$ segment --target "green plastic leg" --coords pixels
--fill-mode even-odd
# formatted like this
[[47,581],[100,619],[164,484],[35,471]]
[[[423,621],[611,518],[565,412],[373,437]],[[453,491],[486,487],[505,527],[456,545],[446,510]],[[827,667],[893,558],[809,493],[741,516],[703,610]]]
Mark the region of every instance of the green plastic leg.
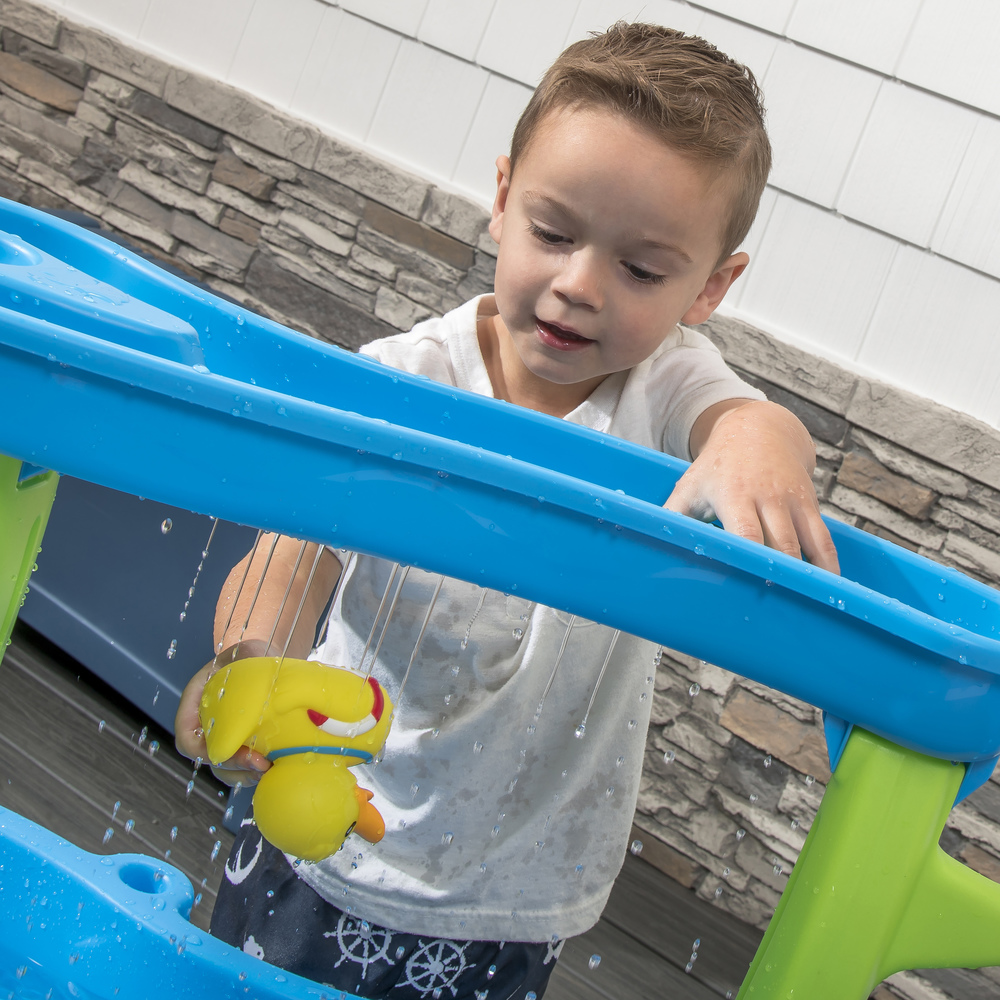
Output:
[[977,967],[1000,964],[1000,887],[945,854],[937,844],[964,774],[964,767],[916,753],[855,728],[826,792],[819,812],[737,999],[783,998],[794,1000],[864,1000],[882,980],[896,971],[920,967]]
[[0,617],[0,661],[7,647],[13,625],[27,589],[27,582],[34,565],[56,490],[59,475],[49,470],[18,483],[22,467],[21,461],[0,454]]

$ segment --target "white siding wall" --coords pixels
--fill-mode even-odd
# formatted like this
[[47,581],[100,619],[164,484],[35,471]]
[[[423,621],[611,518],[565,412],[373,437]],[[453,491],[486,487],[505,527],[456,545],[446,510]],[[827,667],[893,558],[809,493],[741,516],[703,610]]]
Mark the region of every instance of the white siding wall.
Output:
[[755,259],[725,308],[788,340],[1000,426],[1000,140],[1000,4],[995,0],[516,0],[102,0],[46,0],[47,4],[179,63],[237,85],[373,152],[487,204],[491,201],[495,156],[505,151],[514,122],[546,64],[569,42],[622,17],[652,20],[701,34],[752,67],[764,85],[776,155],[772,183],[747,246]]

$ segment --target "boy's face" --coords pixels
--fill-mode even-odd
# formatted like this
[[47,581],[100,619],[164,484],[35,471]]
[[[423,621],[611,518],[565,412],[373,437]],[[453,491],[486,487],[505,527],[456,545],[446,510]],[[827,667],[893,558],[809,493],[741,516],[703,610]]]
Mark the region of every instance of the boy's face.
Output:
[[750,258],[738,253],[719,264],[721,236],[730,206],[726,183],[714,183],[709,171],[643,130],[600,108],[557,110],[543,120],[512,176],[508,157],[498,159],[498,188],[489,232],[500,245],[494,290],[499,314],[494,322],[507,398],[550,412],[570,412],[610,373],[630,369],[651,355],[679,321],[697,325],[709,317]]

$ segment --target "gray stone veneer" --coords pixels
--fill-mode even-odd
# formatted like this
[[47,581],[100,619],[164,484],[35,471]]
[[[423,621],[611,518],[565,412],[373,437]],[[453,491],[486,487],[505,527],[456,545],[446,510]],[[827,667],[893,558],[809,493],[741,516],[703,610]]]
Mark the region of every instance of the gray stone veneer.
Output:
[[[0,0],[0,195],[36,206],[82,211],[166,263],[282,323],[349,348],[410,325],[491,287],[495,252],[481,207],[364,153],[230,86],[175,67],[26,0]],[[812,821],[829,774],[816,709],[707,664],[665,651],[659,671],[644,781],[636,818],[645,858],[709,900],[759,926],[767,922]],[[732,319],[715,318],[704,327],[735,368],[801,417],[815,438],[819,459],[815,481],[826,512],[992,584],[1000,581],[1000,432],[953,410],[850,372]],[[942,842],[949,852],[994,879],[1000,879],[1000,782],[992,781],[953,812]],[[884,997],[973,996],[996,989],[1000,976],[991,971],[903,974],[879,990]]]

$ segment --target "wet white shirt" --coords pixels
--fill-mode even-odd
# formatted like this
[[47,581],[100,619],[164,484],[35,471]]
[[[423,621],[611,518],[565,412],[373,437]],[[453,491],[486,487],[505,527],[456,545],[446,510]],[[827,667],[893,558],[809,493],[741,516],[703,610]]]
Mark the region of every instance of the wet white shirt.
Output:
[[[443,586],[404,689],[381,763],[354,771],[386,821],[386,836],[375,846],[351,836],[340,853],[320,863],[299,865],[299,875],[330,902],[366,920],[401,931],[457,939],[544,941],[582,933],[598,921],[624,857],[637,796],[653,692],[655,645],[624,633],[617,640],[602,683],[595,692],[614,630],[578,618],[573,624],[565,613],[449,578]],[[650,359],[628,372],[610,376],[565,419],[685,458],[693,422],[710,405],[731,398],[764,398],[734,375],[707,338],[679,327]],[[477,340],[477,316],[496,309],[491,296],[484,296],[406,333],[369,344],[361,351],[395,367],[488,396],[494,395]],[[326,662],[357,667],[393,566],[379,559],[352,557],[326,639],[314,655]],[[395,700],[439,576],[410,569],[373,672]],[[584,737],[575,735],[586,715]]]

